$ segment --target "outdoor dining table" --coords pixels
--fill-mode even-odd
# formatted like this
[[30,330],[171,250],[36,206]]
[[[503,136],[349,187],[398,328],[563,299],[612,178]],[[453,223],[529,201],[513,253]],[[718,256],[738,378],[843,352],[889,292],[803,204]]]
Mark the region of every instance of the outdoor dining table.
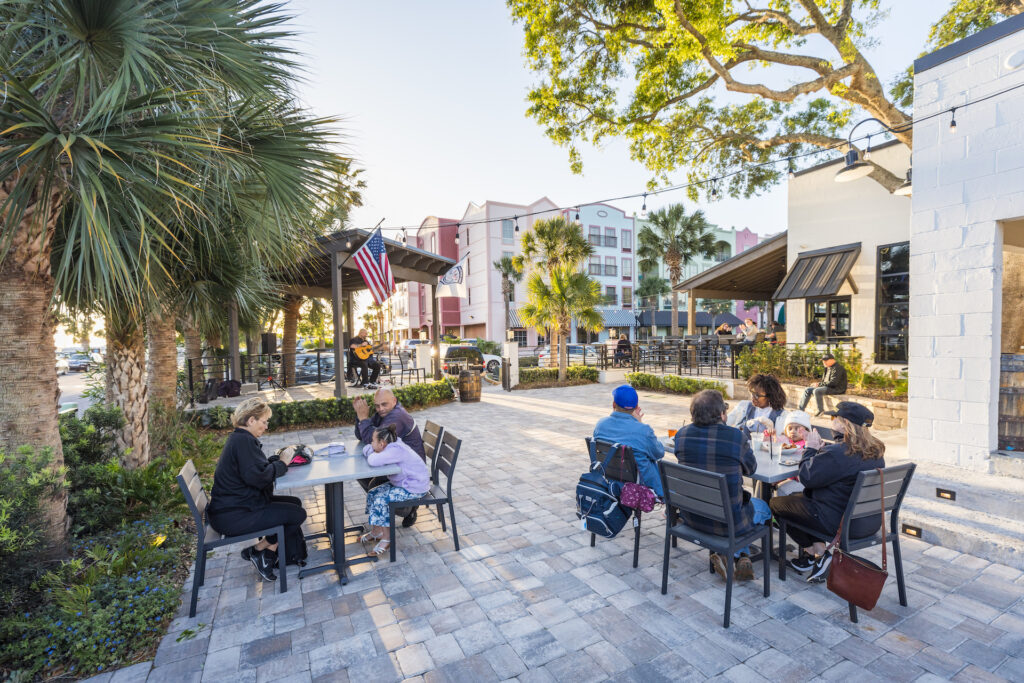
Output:
[[275,490],[280,491],[320,485],[325,487],[326,517],[326,532],[306,535],[307,540],[326,537],[330,540],[332,549],[332,562],[300,570],[299,578],[333,569],[337,572],[342,585],[347,584],[347,567],[355,564],[377,561],[377,556],[362,555],[347,559],[345,552],[345,534],[363,532],[364,525],[344,526],[344,482],[400,473],[399,465],[375,467],[369,465],[356,439],[343,441],[346,448],[345,455],[315,456],[309,465],[289,469],[287,473],[275,481]]
[[[771,497],[774,485],[797,476],[800,460],[804,452],[802,448],[777,453],[779,442],[774,443],[775,449],[771,452],[761,449],[761,443],[760,434],[756,437],[751,436],[751,444],[757,464],[756,470],[749,478],[760,483],[760,497],[767,502]],[[783,462],[790,463],[796,464],[783,464]]]

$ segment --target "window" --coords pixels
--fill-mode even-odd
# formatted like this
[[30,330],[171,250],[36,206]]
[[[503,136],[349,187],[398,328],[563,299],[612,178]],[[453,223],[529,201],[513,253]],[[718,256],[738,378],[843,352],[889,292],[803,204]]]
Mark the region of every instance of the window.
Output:
[[807,301],[807,341],[822,341],[851,336],[850,296]]
[[875,325],[876,339],[875,359],[877,363],[907,363],[909,307],[909,242],[902,242],[878,247],[876,315]]
[[471,290],[472,289],[467,286],[466,290],[467,292],[467,305],[471,305],[472,303]]
[[622,280],[632,280],[632,259],[628,258],[621,258],[622,276]]
[[729,245],[724,243],[720,245],[719,249],[715,255],[714,260],[717,262],[722,262],[728,260],[731,256],[731,251]]
[[502,253],[502,257],[505,258],[513,259],[514,257],[514,252],[510,251],[503,251]]
[[612,256],[605,257],[604,272],[604,276],[613,276],[617,275],[617,259]]
[[621,232],[621,248],[623,252],[632,252],[632,230],[623,229]]
[[611,227],[605,227],[604,232],[604,247],[616,247],[617,243],[616,232],[615,228]]
[[602,268],[601,257],[597,256],[592,256],[590,259],[588,271],[590,275],[602,275]]
[[592,245],[597,246],[602,246],[601,230],[600,226],[592,225],[589,228],[588,242]]
[[514,243],[514,224],[512,219],[502,219],[501,223],[502,229],[502,239],[503,243]]
[[622,308],[632,308],[632,287],[622,287]]
[[617,304],[617,295],[615,286],[607,286],[605,290],[605,304],[613,306]]
[[432,233],[431,236],[430,245],[430,249],[431,253],[437,253],[436,246],[436,234]]
[[527,344],[527,331],[524,329],[517,329],[513,331],[513,340],[521,346],[525,347]]

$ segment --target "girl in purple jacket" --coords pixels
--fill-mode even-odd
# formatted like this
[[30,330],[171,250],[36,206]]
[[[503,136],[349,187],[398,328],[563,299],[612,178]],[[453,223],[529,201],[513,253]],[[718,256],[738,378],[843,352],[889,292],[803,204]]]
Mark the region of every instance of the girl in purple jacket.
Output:
[[364,451],[368,464],[374,467],[395,464],[401,468],[400,473],[389,475],[389,483],[379,485],[367,492],[366,512],[371,529],[359,539],[365,543],[378,541],[372,552],[379,556],[388,552],[390,541],[384,538],[389,524],[389,501],[411,501],[422,497],[430,490],[431,484],[427,466],[416,452],[397,437],[397,426],[393,424],[374,430],[371,444],[365,446]]

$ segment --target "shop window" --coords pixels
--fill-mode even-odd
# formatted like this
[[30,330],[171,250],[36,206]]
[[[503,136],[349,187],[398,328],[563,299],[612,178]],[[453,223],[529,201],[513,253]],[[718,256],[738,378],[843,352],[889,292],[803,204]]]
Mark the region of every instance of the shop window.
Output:
[[909,315],[909,242],[903,242],[878,247],[877,272],[875,334],[876,338],[875,359],[877,363],[907,363]]
[[850,296],[813,300],[809,300],[807,304],[807,341],[829,341],[847,339],[851,336],[851,309]]

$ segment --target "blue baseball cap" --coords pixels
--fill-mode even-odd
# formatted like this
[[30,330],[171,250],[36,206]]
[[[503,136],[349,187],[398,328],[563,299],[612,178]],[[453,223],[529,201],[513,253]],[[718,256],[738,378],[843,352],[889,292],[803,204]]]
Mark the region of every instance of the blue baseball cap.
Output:
[[635,389],[629,385],[621,385],[613,390],[613,400],[616,405],[622,408],[629,409],[638,407],[638,395]]

